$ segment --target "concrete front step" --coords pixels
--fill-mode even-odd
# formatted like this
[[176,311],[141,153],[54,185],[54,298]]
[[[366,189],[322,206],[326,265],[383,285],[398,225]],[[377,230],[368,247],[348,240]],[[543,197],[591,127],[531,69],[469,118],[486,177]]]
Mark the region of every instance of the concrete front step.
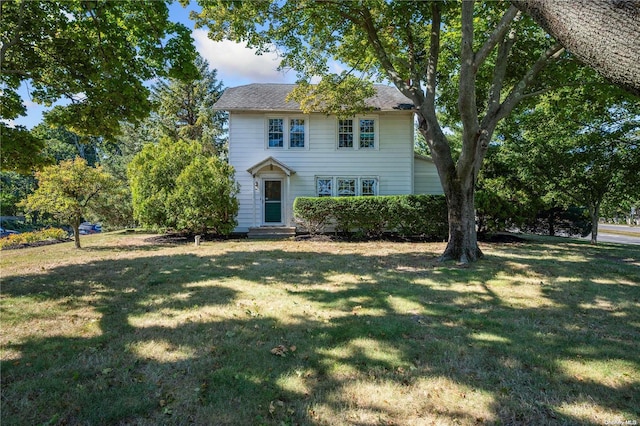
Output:
[[249,239],[284,239],[294,237],[296,234],[296,227],[251,227],[247,235]]

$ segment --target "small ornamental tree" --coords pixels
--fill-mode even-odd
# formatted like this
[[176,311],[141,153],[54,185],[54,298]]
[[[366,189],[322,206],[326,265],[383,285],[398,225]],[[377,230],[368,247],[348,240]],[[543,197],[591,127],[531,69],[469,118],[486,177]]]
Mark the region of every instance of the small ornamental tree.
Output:
[[79,227],[83,218],[90,212],[93,204],[97,201],[98,197],[108,192],[112,185],[112,177],[100,167],[95,168],[88,166],[86,160],[78,157],[74,160],[63,161],[57,165],[48,166],[35,174],[38,181],[38,189],[27,197],[22,205],[27,211],[38,211],[51,214],[55,218],[70,225],[74,230],[75,248],[81,248],[79,236]]
[[164,138],[159,144],[146,145],[141,152],[135,156],[129,165],[128,170],[132,193],[134,217],[142,226],[154,228],[167,228],[195,233],[212,232],[228,235],[236,225],[235,219],[238,209],[236,197],[238,187],[234,180],[233,168],[218,158],[213,156],[197,141],[172,141]]

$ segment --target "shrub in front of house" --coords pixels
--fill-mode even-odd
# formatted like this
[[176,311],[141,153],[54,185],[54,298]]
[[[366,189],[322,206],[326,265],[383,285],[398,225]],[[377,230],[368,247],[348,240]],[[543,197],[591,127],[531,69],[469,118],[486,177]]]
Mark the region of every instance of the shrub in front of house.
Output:
[[347,234],[370,237],[380,237],[384,232],[394,233],[403,237],[420,237],[434,239],[445,239],[448,233],[447,209],[445,197],[441,195],[396,195],[398,196],[336,197],[298,197],[294,202],[294,214],[299,225],[311,234],[325,233],[331,230]]

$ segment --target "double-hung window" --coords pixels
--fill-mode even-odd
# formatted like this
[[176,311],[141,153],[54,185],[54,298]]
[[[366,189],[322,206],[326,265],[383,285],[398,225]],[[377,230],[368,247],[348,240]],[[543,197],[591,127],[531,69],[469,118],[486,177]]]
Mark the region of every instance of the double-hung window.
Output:
[[338,122],[338,148],[353,148],[354,131],[353,126],[353,119],[339,119]]
[[279,117],[267,118],[267,148],[301,149],[308,148],[308,120],[304,117],[297,117]]
[[284,120],[281,118],[269,118],[268,121],[268,148],[280,148],[284,146]]
[[367,118],[360,118],[359,121],[359,148],[375,148],[375,120]]
[[292,148],[305,148],[305,120],[303,119],[294,118],[289,120],[289,146]]
[[341,119],[337,119],[337,149],[352,149],[356,150],[363,149],[378,149],[378,120],[377,116],[357,116],[353,118]]

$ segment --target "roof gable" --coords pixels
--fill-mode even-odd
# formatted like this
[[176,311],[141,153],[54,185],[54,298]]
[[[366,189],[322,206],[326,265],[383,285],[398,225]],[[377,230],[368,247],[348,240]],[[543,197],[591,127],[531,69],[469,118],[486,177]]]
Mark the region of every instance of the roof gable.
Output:
[[[300,105],[293,101],[286,101],[286,97],[294,88],[295,84],[260,84],[256,83],[227,89],[214,105],[214,109],[230,111],[301,111]],[[367,105],[374,110],[383,111],[412,110],[414,106],[411,100],[400,93],[396,88],[382,85],[375,85],[376,95],[366,100]]]

